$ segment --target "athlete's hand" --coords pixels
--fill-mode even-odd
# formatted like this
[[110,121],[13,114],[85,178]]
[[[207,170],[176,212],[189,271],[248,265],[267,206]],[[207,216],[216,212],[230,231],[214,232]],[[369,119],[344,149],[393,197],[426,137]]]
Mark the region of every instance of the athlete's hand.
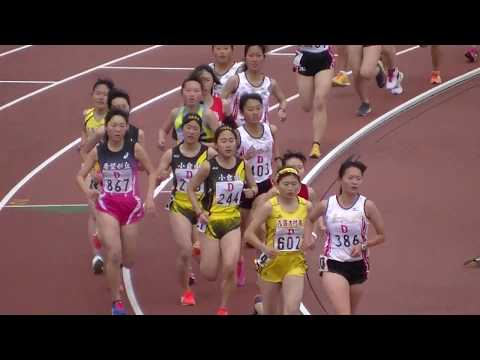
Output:
[[98,190],[93,189],[89,189],[86,195],[88,199],[94,202],[96,202],[100,194]]
[[94,180],[98,185],[103,184],[103,176],[101,172],[99,171],[97,172],[95,172],[94,176]]
[[356,257],[360,256],[362,252],[361,248],[361,244],[359,244],[354,246],[353,246],[351,255],[352,257]]
[[251,146],[247,151],[244,156],[244,157],[245,160],[249,160],[255,156],[256,152],[256,150],[254,146]]
[[159,138],[158,144],[157,144],[159,148],[161,151],[165,151],[166,142],[165,138]]
[[247,188],[248,189],[244,189],[243,192],[245,196],[247,199],[251,199],[255,197],[255,191],[253,189]]
[[263,249],[263,252],[270,258],[275,258],[279,253],[279,251],[273,248],[269,247],[265,247],[265,249]]
[[287,118],[287,114],[285,109],[280,108],[278,112],[279,120],[280,118],[281,122],[285,122]]
[[315,243],[316,237],[313,236],[313,232],[312,234],[307,234],[304,236],[304,240],[301,245],[301,249],[302,251],[309,250],[313,250],[315,247]]
[[165,170],[160,170],[157,175],[157,179],[156,186],[159,186],[161,182],[162,182],[168,178],[170,174],[170,172]]
[[153,199],[147,199],[145,203],[145,211],[147,215],[151,215],[152,216],[156,215],[156,209],[155,204]]
[[203,224],[207,224],[209,221],[209,216],[208,212],[204,211],[202,211],[198,217],[198,221]]

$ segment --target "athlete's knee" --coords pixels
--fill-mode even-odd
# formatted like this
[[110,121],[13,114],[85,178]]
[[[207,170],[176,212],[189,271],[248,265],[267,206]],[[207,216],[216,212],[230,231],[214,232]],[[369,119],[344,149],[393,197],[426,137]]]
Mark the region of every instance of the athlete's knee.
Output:
[[178,256],[178,261],[185,264],[186,263],[188,263],[191,258],[192,251],[190,247],[190,249],[185,249],[183,248],[179,251]]
[[122,255],[120,249],[111,248],[106,250],[107,254],[107,257],[108,261],[115,265],[121,266],[120,265],[122,261]]
[[216,281],[217,279],[217,270],[210,265],[205,265],[201,263],[200,264],[200,271],[203,277],[207,279],[209,281]]
[[303,111],[308,113],[312,111],[313,105],[312,103],[302,103],[301,106]]
[[229,263],[223,265],[222,270],[224,278],[230,278],[234,277],[236,268],[236,264]]
[[359,75],[363,78],[368,80],[373,78],[376,74],[377,68],[376,66],[373,70],[365,67],[362,67],[360,70]]
[[293,304],[285,304],[284,307],[283,311],[284,315],[296,315],[300,314],[300,309],[299,304],[295,303],[291,303]]
[[326,97],[323,95],[325,94],[316,94],[314,100],[315,111],[322,111],[326,106]]

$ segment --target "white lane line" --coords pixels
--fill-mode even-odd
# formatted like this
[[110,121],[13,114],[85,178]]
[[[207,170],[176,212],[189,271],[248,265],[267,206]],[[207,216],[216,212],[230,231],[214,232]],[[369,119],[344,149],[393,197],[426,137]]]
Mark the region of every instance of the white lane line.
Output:
[[[131,290],[127,292],[127,296],[131,304],[135,303],[135,307],[132,306],[133,310],[136,315],[142,315],[144,314],[139,305],[134,292],[132,283],[125,283],[125,288]],[[169,177],[165,180],[155,189],[154,194],[155,199],[159,193],[166,187],[173,177],[171,173]],[[300,310],[303,315],[312,315],[302,302],[300,306]],[[124,283],[126,279],[131,279],[130,269],[123,269],[124,279]],[[299,97],[298,93],[286,99],[287,102],[293,101]],[[277,108],[278,108],[279,104],[277,103],[269,108],[269,112]],[[419,47],[417,46],[405,50],[401,53],[409,52]],[[293,45],[289,45],[273,50],[273,51],[286,48]]]
[[194,70],[194,68],[192,67],[151,67],[131,66],[105,66],[102,68],[109,69],[130,70]]
[[356,132],[334,148],[311,169],[304,178],[304,183],[309,184],[332,162],[353,145],[377,128],[386,124],[393,119],[397,117],[397,115],[408,110],[429,99],[445,91],[450,88],[458,85],[476,76],[480,75],[480,67],[456,77],[422,93],[398,106],[377,118]]
[[280,47],[272,50],[268,52],[267,53],[267,54],[271,54],[272,55],[278,52],[293,46],[296,46],[294,45],[287,45]]
[[[0,212],[14,195],[29,181],[42,170],[55,160],[71,149],[80,143],[81,139],[80,137],[70,143],[44,161],[36,167],[30,172],[18,183],[10,190],[0,202]],[[166,92],[135,107],[130,112],[133,113],[155,101],[159,100],[175,91],[179,91],[180,87],[176,88]]]
[[0,83],[10,83],[29,84],[52,84],[56,82],[54,81],[35,81],[17,80],[0,80]]
[[34,45],[26,45],[24,46],[12,49],[8,51],[1,53],[0,56],[1,57],[17,52],[33,46]]
[[64,208],[75,207],[87,207],[88,205],[89,204],[85,204],[81,203],[83,204],[35,204],[15,205],[6,205],[5,208],[52,208],[54,207],[59,208],[66,207]]
[[[331,163],[352,146],[378,128],[385,125],[394,119],[398,117],[399,114],[409,110],[437,95],[449,89],[475,77],[480,75],[480,67],[469,72],[452,79],[424,92],[405,102],[379,117],[363,127],[334,148],[311,169],[303,179],[306,184],[311,185],[315,178],[323,172]],[[306,308],[302,311],[301,307],[302,314],[309,311]]]
[[20,102],[50,89],[57,86],[65,83],[92,72],[105,66],[107,66],[130,58],[153,50],[165,45],[156,45],[144,49],[112,60],[97,66],[91,68],[63,79],[59,81],[27,94],[8,103],[0,106],[0,112]]
[[272,53],[269,55],[280,56],[294,56],[297,54],[295,53]]

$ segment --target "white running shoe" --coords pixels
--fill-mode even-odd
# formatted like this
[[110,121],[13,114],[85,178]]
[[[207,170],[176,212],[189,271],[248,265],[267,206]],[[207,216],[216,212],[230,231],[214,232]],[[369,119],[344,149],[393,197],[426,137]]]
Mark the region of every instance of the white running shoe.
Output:
[[395,68],[393,72],[392,73],[389,69],[387,72],[387,76],[386,87],[387,90],[391,90],[395,88],[396,87],[398,82],[399,72],[398,68]]
[[101,255],[95,255],[92,260],[92,270],[94,274],[99,275],[97,274],[102,274],[104,271],[104,261]]
[[395,95],[399,95],[403,93],[403,88],[401,84],[402,80],[403,80],[404,76],[402,72],[398,72],[398,75],[396,83],[397,83],[396,85],[392,90],[391,88],[391,93]]

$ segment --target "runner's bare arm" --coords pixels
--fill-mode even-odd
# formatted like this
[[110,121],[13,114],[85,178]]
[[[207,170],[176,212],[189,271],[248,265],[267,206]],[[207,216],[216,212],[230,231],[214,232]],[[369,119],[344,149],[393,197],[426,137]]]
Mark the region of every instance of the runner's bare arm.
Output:
[[152,164],[148,154],[144,148],[137,142],[134,146],[134,152],[135,157],[142,165],[148,175],[148,187],[146,196],[145,207],[148,212],[154,211],[155,207],[153,198],[156,185],[156,173],[155,169]]
[[239,79],[238,75],[235,75],[230,78],[226,83],[223,88],[221,94],[221,98],[227,100],[229,100],[231,96],[235,93],[238,87],[239,83]]
[[162,151],[165,150],[167,136],[174,126],[175,119],[177,115],[179,109],[178,108],[174,108],[170,113],[168,118],[162,125],[159,130],[158,139],[158,146]]
[[206,118],[208,127],[214,132],[215,132],[220,125],[219,119],[217,113],[216,113],[209,109],[206,113]]
[[197,216],[200,216],[204,211],[201,205],[198,201],[196,197],[195,189],[199,187],[208,177],[210,172],[210,164],[207,160],[201,164],[201,165],[195,175],[193,176],[188,184],[187,189],[188,196],[191,203],[193,209]]
[[263,252],[268,254],[270,257],[272,249],[267,247],[265,243],[259,239],[257,233],[261,226],[266,222],[267,218],[271,215],[272,211],[272,206],[270,202],[265,202],[261,204],[256,208],[252,212],[251,221],[246,230],[245,231],[245,237],[246,241],[257,249]]
[[326,210],[327,205],[327,201],[325,200],[323,200],[314,205],[314,207],[310,213],[309,214],[309,218],[312,223],[314,223],[319,217],[324,215]]
[[143,130],[141,129],[139,129],[138,139],[138,143],[140,143],[145,149],[146,143],[145,134]]
[[164,153],[160,159],[159,164],[157,168],[156,175],[159,182],[163,181],[168,178],[169,175],[171,171],[172,152],[171,148]]
[[222,99],[223,112],[225,116],[230,116],[232,113],[231,102],[228,100],[222,98],[221,101]]
[[251,198],[255,197],[258,193],[258,189],[254,176],[252,172],[252,169],[249,165],[248,167],[245,163],[245,170],[246,180],[248,187],[248,188],[244,190],[245,195],[247,198]]
[[88,196],[89,196],[90,190],[88,186],[85,182],[86,177],[92,169],[97,161],[98,161],[97,149],[95,147],[86,157],[84,162],[79,171],[77,174],[76,179],[77,184],[82,192],[83,192]]
[[102,126],[98,128],[88,136],[84,144],[84,148],[86,153],[90,152],[105,136],[106,130],[104,126]]
[[365,204],[365,212],[367,217],[373,226],[376,232],[376,236],[372,239],[367,241],[367,246],[370,247],[378,245],[386,241],[384,230],[384,222],[381,214],[374,202],[368,199]]
[[287,104],[286,97],[283,91],[276,80],[272,78],[271,81],[271,91],[272,93],[279,103],[279,106],[278,115],[281,121],[285,121],[287,116],[286,109],[287,111]]
[[273,151],[274,164],[276,168],[276,169],[280,169],[282,166],[282,159],[281,155],[280,148],[277,141],[277,135],[278,129],[275,125],[271,124],[270,123],[270,127],[273,139]]

